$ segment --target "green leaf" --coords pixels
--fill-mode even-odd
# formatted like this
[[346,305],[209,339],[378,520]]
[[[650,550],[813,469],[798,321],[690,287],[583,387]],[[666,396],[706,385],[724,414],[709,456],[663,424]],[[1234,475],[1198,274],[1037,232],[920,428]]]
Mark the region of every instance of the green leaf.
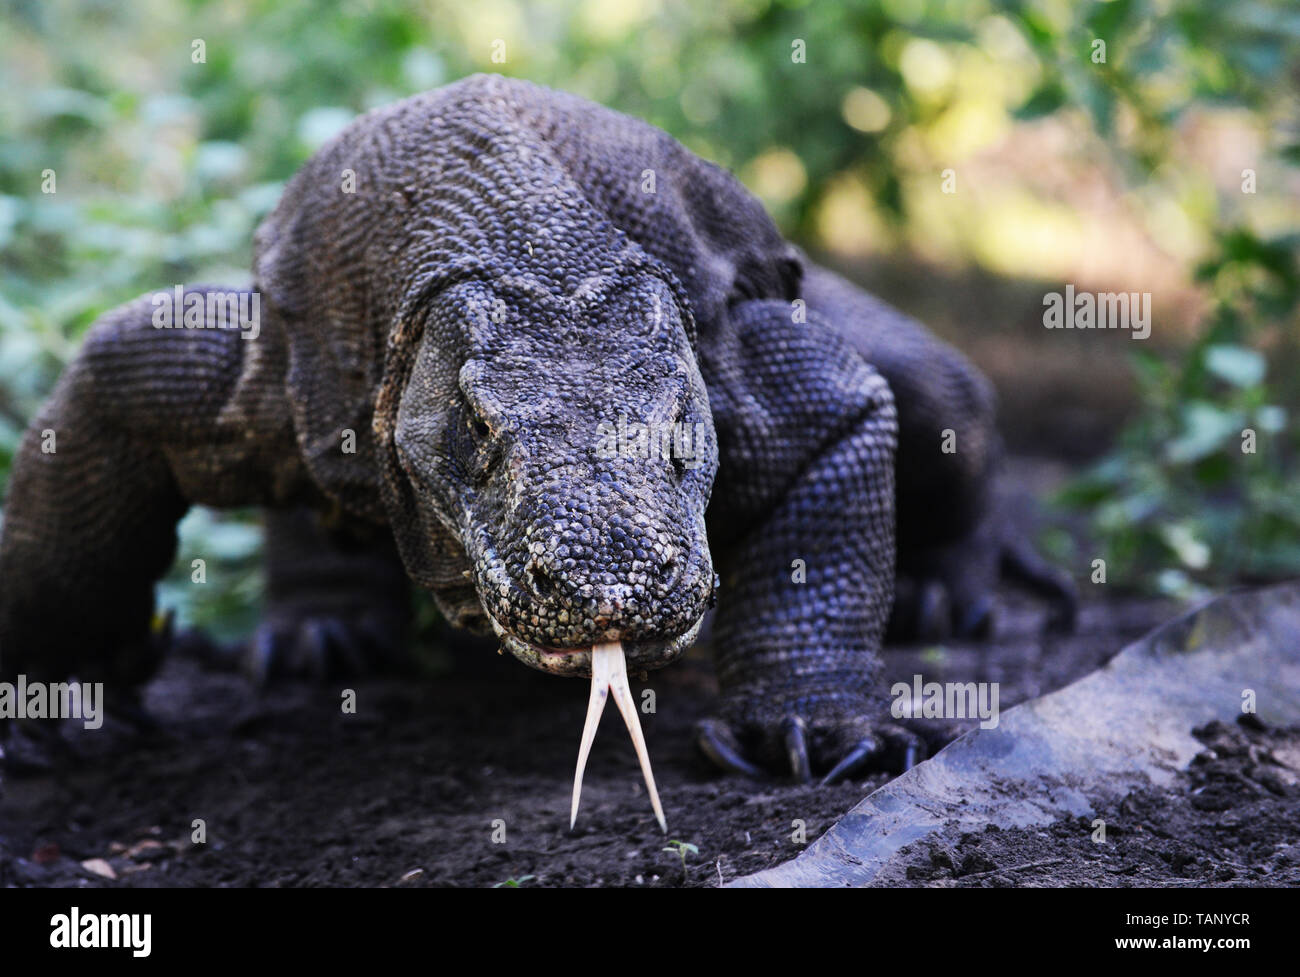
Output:
[[1134,4],[1131,0],[1112,0],[1112,2],[1096,4],[1086,21],[1095,36],[1105,39],[1109,45],[1114,38],[1118,29],[1129,20],[1133,12]]
[[1195,570],[1204,570],[1209,563],[1211,550],[1199,537],[1193,527],[1186,523],[1178,523],[1161,527],[1161,537],[1182,563],[1189,568]]
[[1207,348],[1204,353],[1206,368],[1217,377],[1237,387],[1246,388],[1255,386],[1263,381],[1267,367],[1265,359],[1258,351],[1238,345],[1215,345]]
[[1276,434],[1281,432],[1285,429],[1287,421],[1287,411],[1283,407],[1276,405],[1263,405],[1255,411],[1256,425],[1262,430],[1271,434]]
[[1055,112],[1066,104],[1067,98],[1064,88],[1056,79],[1048,82],[1035,91],[1015,112],[1015,117],[1022,120],[1028,120],[1038,118]]
[[1185,405],[1180,413],[1184,433],[1167,445],[1165,456],[1167,461],[1177,464],[1197,461],[1221,449],[1229,439],[1239,434],[1243,427],[1240,416],[1206,401],[1197,401]]

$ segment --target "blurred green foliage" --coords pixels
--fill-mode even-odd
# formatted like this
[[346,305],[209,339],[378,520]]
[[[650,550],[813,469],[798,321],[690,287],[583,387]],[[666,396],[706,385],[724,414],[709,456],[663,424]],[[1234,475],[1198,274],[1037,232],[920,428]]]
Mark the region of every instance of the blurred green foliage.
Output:
[[[1198,597],[1210,586],[1300,574],[1300,439],[1295,430],[1295,319],[1300,306],[1300,283],[1295,254],[1300,237],[1265,242],[1239,229],[1220,235],[1221,253],[1200,268],[1201,276],[1212,285],[1216,303],[1213,318],[1189,350],[1172,362],[1148,353],[1133,356],[1143,407],[1121,436],[1115,451],[1061,493],[1063,503],[1091,514],[1093,530],[1103,544],[1111,579],[1150,587],[1173,596]],[[1256,347],[1262,333],[1279,328],[1291,331],[1289,351],[1274,342],[1274,362]]]
[[[298,165],[357,113],[476,71],[494,70],[565,88],[654,122],[700,153],[740,172],[793,238],[826,245],[824,210],[848,185],[870,210],[846,223],[868,222],[881,248],[905,248],[949,223],[920,220],[937,169],[956,144],[983,145],[1013,127],[1059,118],[1081,133],[1083,152],[1149,199],[1173,201],[1210,241],[1202,276],[1216,310],[1180,360],[1148,355],[1136,359],[1144,407],[1112,458],[1072,488],[1068,499],[1089,507],[1117,579],[1158,581],[1168,590],[1238,575],[1300,571],[1300,520],[1286,480],[1293,473],[1295,383],[1279,372],[1296,329],[1295,242],[1286,229],[1260,228],[1236,200],[1188,174],[1175,150],[1180,125],[1199,108],[1237,106],[1268,132],[1267,157],[1286,165],[1300,162],[1295,93],[1300,72],[1300,12],[1292,2],[889,0],[835,3],[800,0],[600,0],[527,4],[513,0],[357,0],[308,2],[195,0],[0,0],[0,485],[22,429],[96,315],[141,292],[180,281],[246,281],[253,230]],[[236,631],[247,625],[246,599],[256,593],[256,542],[247,515],[192,514],[184,523],[182,561],[166,595],[190,620]],[[187,586],[190,557],[226,557],[206,589]],[[1241,456],[1238,434],[1249,423],[1259,434],[1257,454]],[[1104,64],[1091,58],[1096,38],[1108,42]],[[492,61],[496,41],[504,42],[505,63]],[[51,170],[58,192],[42,192]],[[1027,264],[1025,278],[1047,277]]]
[[[1292,224],[1265,234],[1253,229],[1226,193],[1210,225],[1210,253],[1196,270],[1196,278],[1210,289],[1211,309],[1193,343],[1173,358],[1144,352],[1132,356],[1142,406],[1112,453],[1061,493],[1063,502],[1088,513],[1108,566],[1108,579],[1187,598],[1200,596],[1207,587],[1300,574],[1300,429],[1294,420],[1300,407],[1300,231]],[[1086,22],[1094,36],[1122,38],[1110,47],[1104,71],[1095,71],[1086,49],[1029,5],[1015,5],[1016,17],[1051,70],[1024,108],[1030,113],[1082,106],[1130,180],[1139,182],[1168,164],[1175,133],[1187,114],[1205,103],[1230,104],[1278,123],[1268,154],[1284,164],[1300,167],[1300,7],[1290,3],[1174,4],[1172,15],[1156,23],[1146,19],[1158,5],[1136,0],[1118,0],[1089,9]],[[1123,137],[1116,131],[1115,120],[1122,115],[1135,123]],[[1183,82],[1170,97],[1169,74],[1177,71]]]

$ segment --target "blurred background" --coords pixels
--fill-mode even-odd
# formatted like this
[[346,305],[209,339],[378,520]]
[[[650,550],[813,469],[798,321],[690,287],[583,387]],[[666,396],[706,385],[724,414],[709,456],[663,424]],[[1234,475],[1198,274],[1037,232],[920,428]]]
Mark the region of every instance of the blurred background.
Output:
[[[183,281],[247,282],[252,232],[298,165],[358,113],[477,71],[499,71],[578,93],[663,127],[697,153],[731,168],[765,203],[789,237],[959,345],[996,383],[1011,452],[1055,459],[1069,474],[1051,502],[1084,532],[1050,532],[1040,542],[1084,580],[1094,557],[1107,559],[1109,584],[1186,598],[1229,585],[1300,574],[1300,269],[1300,4],[1293,2],[886,0],[882,2],[603,0],[576,2],[228,2],[224,0],[0,0],[0,486],[23,428],[97,314],[145,291]],[[188,620],[230,635],[249,627],[257,612],[259,530],[253,513],[216,516],[199,510],[183,523],[183,566],[196,553],[210,560],[208,587],[172,582],[163,598]],[[1071,283],[1079,290],[1151,292],[1152,336],[1043,329],[1043,296]],[[1255,453],[1241,450],[1245,430],[1255,431]]]

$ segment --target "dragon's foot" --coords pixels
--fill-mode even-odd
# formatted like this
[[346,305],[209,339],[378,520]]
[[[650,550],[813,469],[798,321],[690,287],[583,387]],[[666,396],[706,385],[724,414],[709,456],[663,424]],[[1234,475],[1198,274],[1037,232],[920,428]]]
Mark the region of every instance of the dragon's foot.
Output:
[[969,592],[965,587],[954,587],[944,580],[937,578],[910,578],[901,576],[896,583],[894,602],[886,636],[889,642],[935,642],[951,638],[985,640],[993,637],[996,621],[996,604],[992,591]]
[[1039,556],[1022,536],[992,519],[968,537],[949,544],[928,547],[900,545],[900,564],[895,585],[894,602],[886,637],[890,642],[933,642],[951,639],[987,640],[995,636],[996,624],[996,593],[1000,580],[1012,581],[1046,601],[1045,630],[1057,632],[1074,630],[1078,603],[1076,587],[1068,575]]
[[[85,713],[56,717],[12,719],[0,724],[0,770],[7,776],[18,778],[50,774],[65,766],[73,766],[114,751],[161,745],[174,742],[171,735],[144,705],[139,688],[97,683],[99,687],[98,703],[92,707],[87,704]],[[95,738],[94,749],[88,751],[89,737]]]
[[707,718],[696,725],[696,743],[702,753],[721,768],[754,777],[775,773],[791,774],[799,782],[808,782],[817,774],[825,785],[869,771],[904,772],[928,755],[927,743],[917,733],[879,715],[879,709],[866,701],[839,694],[790,698],[775,706],[772,697],[730,697],[723,703],[722,718]]
[[241,662],[244,671],[259,685],[268,685],[280,680],[305,679],[321,682],[337,678],[358,677],[395,669],[401,661],[405,640],[405,623],[399,624],[382,614],[366,612],[357,615],[319,611],[275,612],[260,625],[244,647]]

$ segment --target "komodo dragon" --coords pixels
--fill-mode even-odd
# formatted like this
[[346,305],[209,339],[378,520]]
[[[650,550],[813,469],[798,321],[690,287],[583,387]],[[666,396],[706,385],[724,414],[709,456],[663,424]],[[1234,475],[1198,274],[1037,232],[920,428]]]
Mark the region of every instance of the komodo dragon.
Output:
[[1000,561],[1072,612],[1070,583],[1000,529],[990,491],[998,449],[989,384],[961,357],[908,319],[803,259],[739,182],[654,127],[568,94],[497,76],[475,76],[359,117],[299,171],[255,237],[254,290],[242,294],[258,323],[218,321],[226,293],[208,285],[175,290],[190,318],[156,318],[172,291],[124,305],[99,320],[25,436],[10,480],[0,551],[0,671],[37,681],[77,677],[125,690],[149,677],[171,638],[155,626],[153,585],[175,559],[177,522],[191,505],[268,507],[268,616],[248,646],[260,674],[355,665],[387,655],[404,639],[409,579],[430,592],[451,624],[495,633],[516,658],[545,672],[590,675],[592,645],[619,640],[633,671],[664,667],[693,642],[708,607],[719,601],[712,637],[722,701],[697,730],[702,750],[725,767],[840,778],[869,767],[900,767],[926,746],[884,710],[880,650],[895,592],[895,527],[901,544],[898,630],[982,632]]

